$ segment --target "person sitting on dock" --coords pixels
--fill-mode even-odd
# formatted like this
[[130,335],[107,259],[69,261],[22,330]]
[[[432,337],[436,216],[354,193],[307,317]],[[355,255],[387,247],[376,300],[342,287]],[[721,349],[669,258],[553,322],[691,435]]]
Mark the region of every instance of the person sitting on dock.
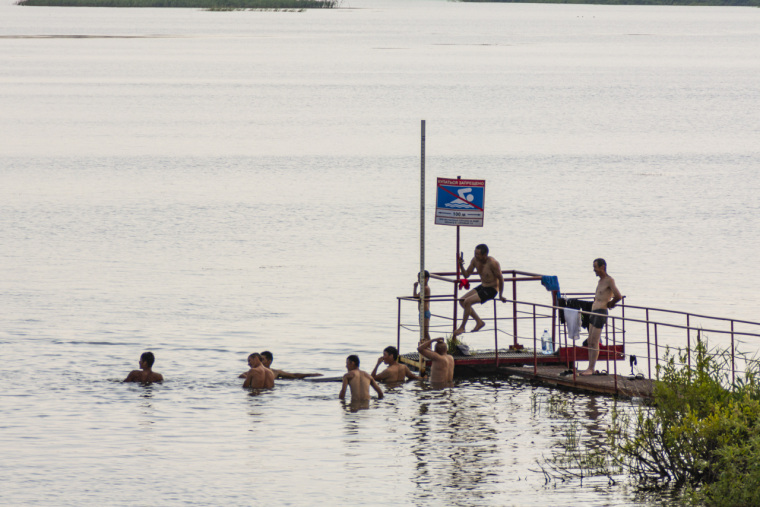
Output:
[[342,382],[342,386],[339,395],[339,399],[344,400],[347,387],[351,388],[351,403],[362,402],[368,402],[370,399],[369,387],[371,386],[378,394],[378,399],[382,399],[384,395],[382,390],[374,379],[367,373],[359,369],[360,361],[358,355],[349,355],[346,360],[346,367],[348,371],[343,377]]
[[243,386],[244,388],[257,389],[264,389],[274,387],[274,375],[272,371],[264,366],[262,362],[262,356],[258,353],[254,353],[249,356],[249,363],[252,367],[247,374]]
[[[437,338],[433,340],[426,340],[418,346],[418,352],[423,356],[431,360],[432,364],[429,378],[431,385],[442,385],[451,383],[453,380],[455,363],[454,359],[448,352],[444,338]],[[434,350],[430,348],[431,343],[435,343]]]
[[606,273],[606,261],[601,258],[593,260],[593,268],[595,275],[600,278],[596,290],[589,320],[589,333],[588,346],[589,362],[588,369],[581,372],[580,375],[585,376],[593,375],[595,372],[595,367],[599,354],[599,348],[602,330],[607,320],[608,309],[614,308],[617,303],[622,299],[622,295],[618,289],[613,278]]
[[273,354],[269,351],[261,351],[262,361],[263,365],[268,368],[273,372],[275,379],[281,378],[288,379],[301,379],[309,377],[316,377],[323,375],[319,373],[291,373],[281,370],[271,368],[271,364],[273,361]]
[[486,244],[480,244],[475,249],[474,256],[468,267],[464,269],[464,259],[460,256],[457,260],[462,276],[467,279],[476,269],[481,279],[481,285],[467,292],[459,301],[464,311],[461,324],[454,333],[454,337],[464,333],[467,320],[471,316],[475,319],[476,324],[472,331],[476,332],[484,327],[485,323],[472,308],[475,303],[483,303],[494,298],[498,295],[500,301],[507,302],[503,296],[504,280],[499,262],[488,254],[489,250]]
[[[406,365],[398,363],[398,358],[399,354],[397,348],[392,346],[389,346],[384,349],[383,354],[378,360],[376,365],[371,374],[376,381],[390,383],[397,383],[404,382],[407,378],[413,380],[421,380],[421,377],[413,373]],[[378,368],[382,362],[388,365],[381,373],[377,373]]]
[[142,354],[139,360],[139,364],[140,370],[135,370],[131,371],[123,382],[139,382],[145,384],[155,382],[161,382],[164,380],[161,374],[152,371],[152,367],[155,361],[155,357],[153,353],[148,351]]
[[[425,270],[424,273],[424,281],[425,285],[424,292],[424,310],[422,304],[419,305],[420,319],[422,316],[422,312],[424,311],[424,334],[425,339],[430,339],[429,328],[431,315],[430,306],[430,299],[431,293],[429,285],[428,286],[430,275],[429,271]],[[420,298],[421,291],[418,291],[419,281],[416,281],[413,286],[413,298]]]

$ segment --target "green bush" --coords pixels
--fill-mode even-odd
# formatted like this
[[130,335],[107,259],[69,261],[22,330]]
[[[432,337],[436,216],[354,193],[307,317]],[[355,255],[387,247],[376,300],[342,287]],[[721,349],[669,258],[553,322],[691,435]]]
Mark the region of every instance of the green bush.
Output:
[[662,380],[655,383],[653,405],[642,407],[632,419],[616,413],[612,429],[609,433],[610,443],[622,467],[644,486],[673,485],[684,490],[686,499],[693,504],[731,506],[760,505],[760,386],[757,382],[757,366],[753,361],[746,372],[735,383],[731,382],[729,352],[709,353],[705,344],[701,342],[696,347],[694,364],[690,367],[681,367],[670,353],[664,366],[658,367]]

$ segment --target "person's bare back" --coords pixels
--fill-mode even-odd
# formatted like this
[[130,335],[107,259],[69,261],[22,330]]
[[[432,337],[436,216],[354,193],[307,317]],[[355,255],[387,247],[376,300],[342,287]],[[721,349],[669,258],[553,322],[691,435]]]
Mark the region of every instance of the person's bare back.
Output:
[[375,380],[366,372],[359,370],[359,357],[352,355],[346,359],[346,365],[348,372],[343,376],[342,387],[338,397],[344,400],[347,387],[351,389],[351,402],[364,402],[370,400],[369,387],[372,387],[378,393],[378,399],[383,399],[383,392]]
[[135,382],[146,383],[161,382],[164,380],[161,374],[152,371],[152,366],[155,360],[155,355],[151,352],[146,352],[141,355],[139,362],[140,370],[134,370],[130,372],[124,382]]
[[382,373],[383,377],[381,380],[385,382],[405,382],[408,372],[408,368],[406,365],[398,364],[398,363],[387,367]]
[[163,376],[158,373],[150,371],[136,370],[132,370],[128,375],[124,382],[135,382],[144,383],[163,382]]
[[256,353],[249,355],[251,368],[247,374],[243,386],[244,388],[257,389],[266,389],[274,387],[274,373],[269,369],[263,366],[260,354]]
[[[418,352],[422,355],[431,360],[431,370],[429,379],[431,384],[436,385],[441,385],[450,384],[453,380],[455,363],[454,359],[447,351],[446,345],[443,338],[438,338],[434,340],[427,340],[419,345]],[[436,342],[435,350],[430,350],[430,344]]]
[[[398,350],[392,346],[384,348],[383,355],[378,360],[376,365],[371,373],[371,377],[377,381],[392,383],[398,383],[403,382],[407,379],[421,380],[421,378],[413,373],[406,365],[398,363]],[[386,369],[379,373],[377,371],[381,363],[387,364]]]

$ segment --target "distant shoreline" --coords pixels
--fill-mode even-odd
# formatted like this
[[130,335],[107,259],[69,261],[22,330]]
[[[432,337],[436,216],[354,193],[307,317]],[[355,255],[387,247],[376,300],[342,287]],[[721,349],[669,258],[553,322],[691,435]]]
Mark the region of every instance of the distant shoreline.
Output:
[[[339,6],[341,0],[20,0],[16,5],[29,6],[97,7],[134,8],[202,8],[212,10],[239,10],[250,9],[273,10],[294,10],[335,8]],[[686,6],[727,6],[760,7],[760,0],[454,0],[465,3],[528,3],[561,4],[618,5],[663,5]]]
[[266,10],[295,10],[333,8],[339,4],[339,0],[22,0],[16,3],[22,6],[52,6],[75,7],[158,8],[200,8],[214,10],[261,9]]
[[471,3],[531,3],[574,4],[613,5],[663,5],[686,6],[729,6],[760,7],[760,0],[458,0],[456,1]]

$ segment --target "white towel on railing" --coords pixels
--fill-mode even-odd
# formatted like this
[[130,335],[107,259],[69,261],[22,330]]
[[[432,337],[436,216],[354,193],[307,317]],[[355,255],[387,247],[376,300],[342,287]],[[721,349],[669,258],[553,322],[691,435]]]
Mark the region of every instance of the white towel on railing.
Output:
[[581,320],[581,316],[579,310],[575,309],[567,308],[563,308],[567,329],[567,336],[573,340],[577,340],[580,338]]

